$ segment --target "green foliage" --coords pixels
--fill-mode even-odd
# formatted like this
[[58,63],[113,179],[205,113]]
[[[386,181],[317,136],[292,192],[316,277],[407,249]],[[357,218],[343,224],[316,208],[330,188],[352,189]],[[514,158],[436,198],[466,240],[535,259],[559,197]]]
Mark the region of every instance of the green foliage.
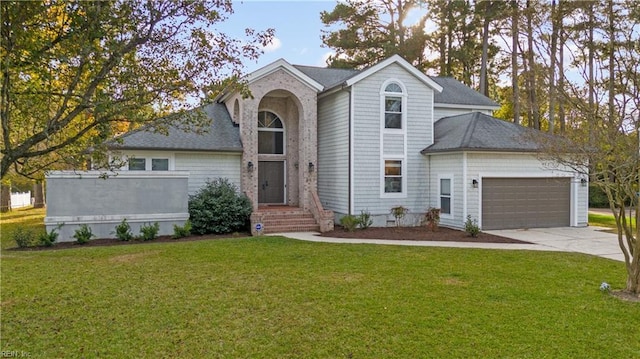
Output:
[[593,184],[589,184],[589,207],[600,208],[609,208],[609,201],[606,195],[600,186]]
[[252,211],[252,206],[250,200],[244,195],[239,194],[235,185],[225,178],[219,178],[213,181],[210,181],[194,195],[189,197],[189,211],[192,228],[192,232],[198,234],[214,233],[219,234],[230,233],[246,229],[249,221],[249,217]]
[[53,246],[57,240],[59,235],[58,230],[64,225],[60,223],[57,227],[48,232],[46,230],[40,233],[38,237],[38,241],[39,245],[47,247]]
[[425,219],[427,223],[427,227],[432,231],[436,231],[438,227],[440,220],[440,209],[438,208],[429,208],[425,214]]
[[371,213],[367,210],[361,210],[361,212],[357,219],[358,225],[361,229],[366,229],[370,227],[373,223],[373,221],[371,217]]
[[160,228],[158,222],[156,222],[152,225],[148,224],[143,224],[140,228],[140,238],[144,241],[150,241],[156,239]]
[[117,238],[122,241],[129,241],[133,239],[134,237],[131,230],[131,226],[127,222],[125,217],[120,224],[116,225],[115,229],[115,233],[116,237]]
[[469,234],[472,237],[477,237],[480,232],[480,230],[476,219],[472,219],[470,215],[468,215],[465,222],[465,232]]
[[174,227],[174,233],[172,237],[172,238],[177,239],[189,236],[191,233],[192,225],[191,227],[191,223],[188,219],[183,226],[179,226],[174,224],[173,229]]
[[340,223],[342,227],[346,230],[350,232],[354,231],[360,223],[357,216],[351,215],[345,215],[340,219]]
[[16,243],[18,247],[22,248],[33,247],[39,244],[36,238],[34,232],[35,231],[28,227],[19,227],[11,233],[12,239]]
[[73,236],[77,241],[77,243],[82,244],[86,243],[90,240],[96,236],[92,233],[92,229],[86,224],[82,224],[79,229],[76,230]]
[[406,17],[408,11],[419,4],[419,0],[407,0],[400,6],[390,1],[383,2],[363,1],[338,2],[333,10],[329,12],[325,11],[321,12],[321,22],[334,30],[328,31],[323,31],[322,40],[325,46],[334,49],[335,55],[329,56],[328,63],[330,67],[351,68],[363,68],[374,64],[394,54],[399,54],[422,70],[427,65],[424,56],[427,40],[424,30],[428,15],[423,15],[411,25],[401,23],[402,19]]
[[405,207],[401,206],[391,207],[390,213],[394,216],[396,222],[396,226],[402,226],[403,222],[403,219],[409,211],[409,209]]
[[[244,60],[255,60],[262,54],[261,48],[271,41],[274,30],[258,31],[249,29],[240,40],[215,30],[233,11],[231,1],[195,0],[191,1],[155,0],[151,1],[1,1],[2,29],[0,36],[3,69],[0,83],[3,100],[1,115],[2,128],[8,131],[1,144],[0,177],[4,177],[12,167],[20,174],[32,174],[42,170],[68,165],[81,167],[87,147],[92,147],[97,155],[106,153],[104,142],[115,134],[144,124],[165,125],[155,120],[170,112],[180,112],[190,106],[184,98],[208,97],[222,77],[238,79],[242,73]],[[179,121],[191,128],[206,125],[206,115],[196,119],[183,116]]]

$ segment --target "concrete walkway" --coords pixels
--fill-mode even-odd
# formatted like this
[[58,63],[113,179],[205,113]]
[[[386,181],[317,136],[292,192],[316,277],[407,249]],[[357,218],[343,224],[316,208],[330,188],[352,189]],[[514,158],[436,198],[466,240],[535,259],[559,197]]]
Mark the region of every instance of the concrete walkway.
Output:
[[519,250],[556,251],[583,253],[620,261],[625,261],[617,241],[617,235],[605,232],[600,227],[591,227],[577,228],[563,227],[561,228],[548,228],[521,230],[505,230],[485,231],[488,233],[529,242],[533,244],[487,243],[453,242],[423,241],[403,241],[372,239],[355,239],[323,237],[314,232],[299,232],[270,234],[306,241],[332,243],[370,244],[416,246],[496,249]]

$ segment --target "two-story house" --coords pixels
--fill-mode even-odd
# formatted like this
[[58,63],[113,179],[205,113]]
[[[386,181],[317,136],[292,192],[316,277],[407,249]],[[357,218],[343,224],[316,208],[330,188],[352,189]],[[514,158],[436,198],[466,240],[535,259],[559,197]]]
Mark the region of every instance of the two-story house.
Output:
[[498,104],[452,78],[429,77],[398,56],[394,56],[364,70],[335,69],[292,65],[281,59],[246,76],[252,98],[243,98],[239,92],[226,92],[213,103],[197,109],[211,118],[211,127],[206,134],[189,133],[172,127],[167,135],[139,130],[123,135],[121,143],[112,147],[130,159],[126,170],[173,170],[189,172],[189,191],[192,195],[209,179],[224,177],[235,183],[251,200],[254,208],[253,225],[260,223],[266,232],[315,229],[327,230],[344,215],[371,212],[375,226],[396,225],[390,208],[402,206],[408,209],[405,225],[419,225],[428,207],[441,208],[441,225],[462,228],[468,216],[476,220],[482,229],[576,226],[586,226],[588,187],[578,174],[542,161],[537,155],[538,147],[523,127],[490,117]]

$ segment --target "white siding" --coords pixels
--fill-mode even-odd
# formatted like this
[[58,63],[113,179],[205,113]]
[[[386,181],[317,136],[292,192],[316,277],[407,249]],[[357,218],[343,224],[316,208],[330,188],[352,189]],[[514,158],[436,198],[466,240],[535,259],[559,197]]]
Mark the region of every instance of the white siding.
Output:
[[236,185],[239,190],[241,185],[240,175],[241,171],[241,154],[213,153],[175,153],[175,170],[180,171],[189,171],[188,190],[190,196],[194,194],[209,180],[213,180],[219,178],[226,178]]
[[340,91],[318,100],[318,194],[324,208],[338,213],[347,214],[349,205],[349,91]]
[[455,153],[451,154],[447,154],[431,155],[429,163],[430,182],[429,189],[430,196],[428,206],[429,207],[439,208],[439,178],[451,178],[451,216],[442,216],[440,224],[448,227],[463,228],[464,216],[463,210],[464,204],[464,187],[466,184],[464,180],[463,165],[463,153]]
[[488,115],[492,115],[492,111],[490,110],[466,109],[468,108],[449,108],[439,107],[438,104],[435,104],[434,109],[434,117],[435,121],[445,117],[455,116],[472,112],[480,112]]
[[[390,208],[400,205],[409,208],[410,217],[406,224],[416,224],[428,206],[426,160],[419,152],[432,143],[432,117],[433,90],[398,65],[392,64],[354,85],[352,91],[354,91],[354,172],[355,188],[354,213],[358,214],[362,210],[369,210],[375,217],[375,226],[385,226],[387,219],[393,218],[390,214]],[[394,139],[395,134],[382,140],[381,135],[381,100],[380,93],[382,84],[389,79],[397,80],[404,85],[407,93],[406,114],[406,143],[402,143],[406,172],[406,183],[405,196],[401,198],[381,198],[382,168],[382,156],[394,156],[400,151],[399,142]]]

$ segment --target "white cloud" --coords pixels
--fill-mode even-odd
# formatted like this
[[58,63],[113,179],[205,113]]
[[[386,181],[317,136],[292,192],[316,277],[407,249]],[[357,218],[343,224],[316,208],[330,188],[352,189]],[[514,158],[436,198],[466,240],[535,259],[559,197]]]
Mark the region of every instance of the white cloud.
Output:
[[327,62],[330,56],[334,56],[336,52],[332,51],[328,51],[330,52],[325,53],[318,62],[318,66],[326,67],[328,65]]
[[280,39],[276,37],[274,37],[271,41],[270,43],[263,47],[263,49],[265,53],[274,52],[282,47],[282,43]]

